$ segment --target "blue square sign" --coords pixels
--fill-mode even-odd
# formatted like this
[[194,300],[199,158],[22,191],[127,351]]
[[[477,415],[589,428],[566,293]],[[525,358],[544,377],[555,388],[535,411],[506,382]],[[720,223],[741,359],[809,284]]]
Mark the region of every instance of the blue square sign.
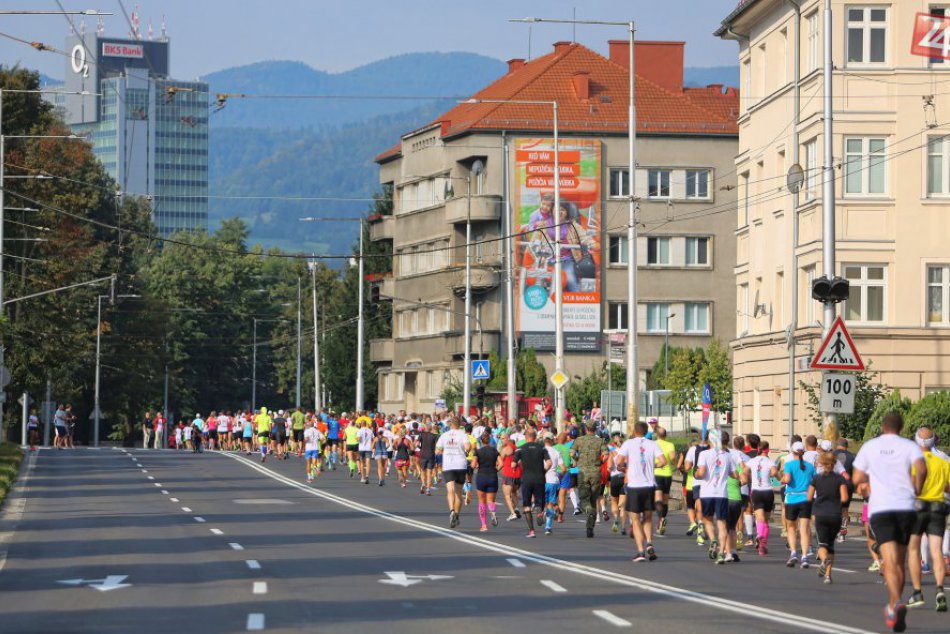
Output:
[[490,364],[489,360],[473,360],[471,363],[471,372],[473,380],[488,380],[490,377]]

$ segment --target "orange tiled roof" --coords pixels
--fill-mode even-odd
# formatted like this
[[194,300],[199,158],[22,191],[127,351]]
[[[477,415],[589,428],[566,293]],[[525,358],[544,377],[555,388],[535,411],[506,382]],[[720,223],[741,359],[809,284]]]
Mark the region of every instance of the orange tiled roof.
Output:
[[[543,101],[557,100],[559,112],[559,131],[625,134],[628,124],[629,73],[627,68],[579,44],[557,45],[553,52],[525,63],[474,94],[471,99]],[[738,92],[735,88],[724,89],[720,86],[674,90],[663,87],[640,75],[636,75],[637,133],[738,136]],[[442,137],[449,137],[477,130],[552,130],[552,110],[548,104],[532,105],[508,103],[463,104],[452,108],[434,121],[442,124]],[[579,73],[589,73],[589,93],[586,99],[578,95],[574,78]],[[399,145],[376,156],[378,162],[398,155]]]

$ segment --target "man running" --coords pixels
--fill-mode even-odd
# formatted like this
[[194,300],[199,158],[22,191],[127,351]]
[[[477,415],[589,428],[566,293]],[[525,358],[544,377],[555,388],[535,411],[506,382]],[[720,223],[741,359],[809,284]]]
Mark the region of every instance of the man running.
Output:
[[312,483],[316,475],[320,474],[321,468],[321,441],[322,435],[311,420],[307,425],[303,433],[303,440],[301,444],[305,443],[306,447],[305,452],[306,460],[305,465],[307,482]]
[[468,454],[472,448],[468,436],[460,427],[459,419],[453,416],[450,422],[450,430],[440,436],[436,445],[436,453],[443,456],[443,474],[446,482],[447,500],[450,512],[450,528],[455,528],[459,525],[462,502],[462,488],[466,482],[469,467]]
[[656,533],[660,535],[665,535],[667,527],[667,516],[669,508],[670,493],[672,486],[673,467],[677,464],[677,452],[674,444],[666,440],[667,432],[662,426],[655,429],[656,436],[655,440],[666,461],[665,465],[655,468],[656,489],[655,494],[655,504],[659,522]]
[[[357,470],[359,455],[359,435],[360,425],[354,421],[344,428],[345,443],[345,447],[348,461],[349,473],[350,478],[353,478]],[[360,472],[362,475],[362,469],[360,466]]]
[[578,471],[578,489],[583,512],[587,515],[586,536],[592,539],[597,518],[598,502],[604,487],[602,482],[601,467],[606,449],[606,444],[603,438],[596,435],[598,421],[593,418],[586,422],[586,434],[574,442],[571,453],[577,465]]
[[293,435],[293,438],[298,459],[303,455],[304,445],[305,417],[300,407],[297,407],[291,415]]
[[555,437],[553,433],[547,431],[544,435],[544,444],[548,457],[548,465],[545,471],[545,535],[552,535],[553,521],[558,515],[558,509],[560,485],[561,480],[567,470],[561,455],[555,447]]
[[361,425],[358,432],[358,448],[360,477],[363,484],[369,484],[370,466],[373,454],[374,433],[371,427],[371,421],[367,418]]
[[927,468],[927,475],[922,489],[917,497],[918,505],[917,521],[909,542],[908,565],[914,593],[906,606],[911,607],[923,606],[921,551],[929,547],[935,584],[935,594],[936,612],[947,612],[947,601],[943,586],[946,570],[941,548],[947,519],[947,510],[944,494],[950,491],[950,463],[933,453],[935,438],[933,430],[927,427],[920,427],[915,436],[915,442],[922,449]]
[[266,461],[267,448],[269,443],[271,433],[272,421],[267,412],[267,407],[261,407],[259,412],[254,419],[254,424],[256,425],[261,454],[261,463]]
[[[515,451],[513,463],[522,468],[522,479],[521,490],[523,513],[529,528],[527,538],[535,538],[535,515],[532,509],[541,509],[545,503],[545,474],[551,465],[551,459],[544,446],[537,441],[537,433],[532,427],[525,432],[525,442]],[[539,517],[538,522],[539,527],[541,521]]]
[[922,450],[913,442],[899,436],[905,422],[899,413],[891,412],[883,418],[880,435],[864,444],[857,455],[854,464],[854,477],[855,487],[869,482],[872,494],[869,503],[869,522],[879,546],[888,593],[888,602],[884,609],[886,626],[898,633],[906,629],[906,607],[901,601],[905,578],[905,563],[909,541],[917,520],[915,509],[917,495],[921,493],[927,477],[927,465]]
[[718,446],[706,450],[699,454],[694,479],[700,482],[699,495],[702,521],[705,527],[706,535],[712,539],[708,554],[717,564],[725,564],[728,551],[728,477],[738,478],[732,456],[728,450]]
[[657,557],[652,541],[653,526],[652,519],[655,503],[656,484],[654,467],[667,465],[667,459],[658,445],[653,441],[646,438],[648,427],[643,421],[634,424],[634,437],[626,441],[617,451],[618,468],[625,471],[625,481],[627,501],[626,508],[631,524],[631,534],[636,543],[637,549],[633,562],[654,561]]
[[424,430],[419,435],[418,442],[419,460],[421,475],[420,494],[431,495],[436,477],[436,448],[438,440],[438,434],[434,432],[434,428],[431,422],[427,422]]

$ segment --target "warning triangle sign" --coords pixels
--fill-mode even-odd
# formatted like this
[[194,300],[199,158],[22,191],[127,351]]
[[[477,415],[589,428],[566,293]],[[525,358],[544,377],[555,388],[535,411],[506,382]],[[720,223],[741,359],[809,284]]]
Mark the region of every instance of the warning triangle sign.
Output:
[[818,350],[810,365],[811,369],[834,370],[864,370],[865,366],[847,329],[842,318],[838,316]]

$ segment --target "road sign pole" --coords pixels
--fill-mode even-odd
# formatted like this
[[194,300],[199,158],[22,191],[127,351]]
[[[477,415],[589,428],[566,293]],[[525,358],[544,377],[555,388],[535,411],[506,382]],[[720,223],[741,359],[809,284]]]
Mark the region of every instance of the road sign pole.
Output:
[[[834,172],[833,113],[832,90],[833,86],[832,43],[832,17],[831,0],[824,0],[824,57],[823,80],[824,93],[823,116],[824,155],[823,178],[822,213],[823,271],[830,280],[835,276],[836,260],[835,176]],[[836,304],[826,298],[824,305],[823,318],[826,337],[830,333],[836,314]],[[836,414],[825,417],[825,435],[830,436],[832,440],[836,440],[838,435]]]
[[27,426],[29,402],[29,397],[27,392],[24,392],[21,397],[22,409],[21,434],[21,446],[27,446],[28,442],[27,435]]

